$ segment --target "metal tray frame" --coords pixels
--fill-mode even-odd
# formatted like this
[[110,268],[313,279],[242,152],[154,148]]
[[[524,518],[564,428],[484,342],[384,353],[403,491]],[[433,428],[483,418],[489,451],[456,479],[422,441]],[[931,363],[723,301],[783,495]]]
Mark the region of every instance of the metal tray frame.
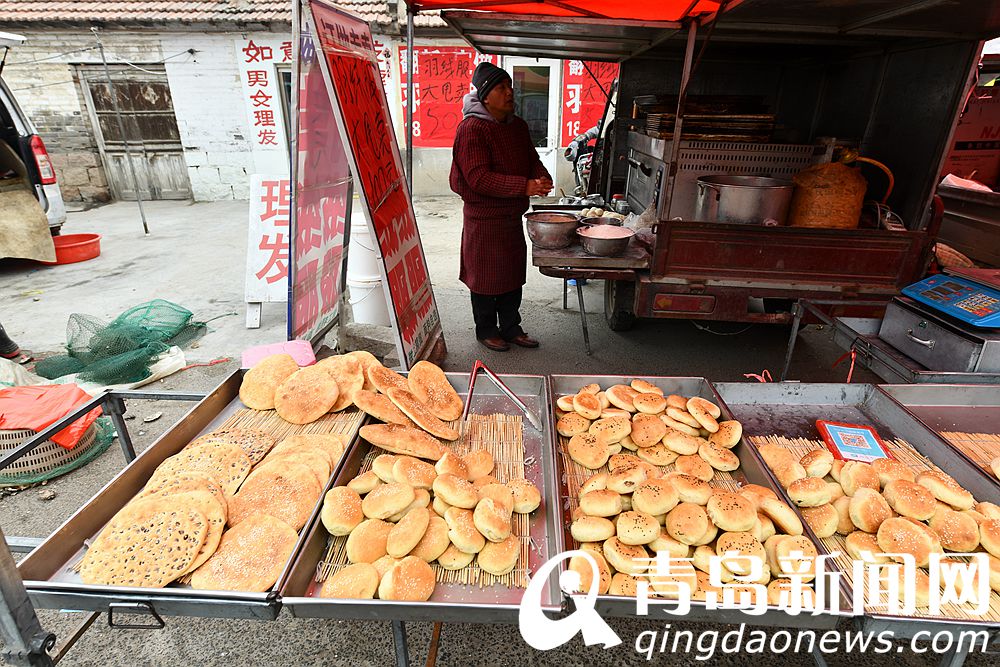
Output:
[[[303,547],[294,560],[289,575],[280,588],[281,603],[294,617],[305,618],[360,619],[377,620],[498,623],[517,623],[520,597],[516,603],[498,602],[493,594],[474,589],[466,596],[464,588],[456,585],[458,600],[418,602],[330,599],[309,596],[317,567],[324,554],[328,536],[317,514],[309,525]],[[542,421],[542,431],[536,430],[524,419],[525,439],[531,434],[538,441],[541,469],[545,543],[540,563],[564,550],[558,507],[549,499],[556,498],[556,465],[551,437],[553,407],[549,402],[548,379],[544,376],[518,375],[501,375],[502,381],[537,413]],[[477,380],[472,403],[473,411],[481,413],[486,411],[516,414],[518,410],[486,376]],[[343,460],[343,464],[328,487],[344,484],[356,475],[371,446],[359,437]],[[542,609],[551,613],[559,612],[563,605],[557,583],[550,581],[542,600]],[[449,380],[464,401],[467,396],[469,373],[446,373]]]
[[[141,589],[126,587],[90,585],[53,579],[81,554],[84,540],[91,538],[139,491],[159,464],[182,449],[193,439],[216,428],[237,409],[242,407],[238,394],[244,371],[238,369],[196,405],[112,480],[20,563],[18,568],[35,608],[133,613],[142,612],[155,616],[191,616],[225,618],[276,619],[280,609],[278,591],[290,572],[291,565],[305,540],[306,530],[301,531],[292,555],[272,591],[263,593],[248,593],[221,591],[202,591],[185,588]],[[322,503],[318,502],[311,515],[310,522],[319,515]],[[342,458],[336,469],[340,470],[346,457]]]
[[[715,386],[727,407],[735,410],[736,418],[743,422],[745,435],[775,435],[816,438],[815,419],[824,419],[862,423],[875,427],[883,438],[899,438],[907,441],[917,451],[954,478],[980,500],[995,497],[997,489],[967,459],[954,456],[952,447],[875,385],[859,384],[740,383],[719,383]],[[995,636],[1000,633],[1000,625],[976,621],[919,618],[877,613],[867,613],[857,619],[863,631],[891,630],[896,637],[911,638],[919,631],[957,631],[970,628],[985,629]],[[787,501],[787,495],[769,470],[764,466],[777,489]],[[851,599],[850,585],[845,575],[841,579],[846,596]]]
[[[899,404],[925,427],[939,435],[947,431],[1000,434],[1000,387],[985,385],[953,385],[907,384],[903,385],[879,385],[878,389]],[[966,460],[993,484],[1000,487],[1000,481],[979,465],[961,449],[941,436],[957,455]]]
[[878,337],[882,320],[878,318],[836,317],[830,323],[834,332],[834,342],[842,349],[849,352],[853,347],[858,353],[858,363],[869,369],[883,379],[891,383],[943,384],[970,384],[993,385],[1000,384],[1000,373],[986,372],[949,372],[928,370]]
[[[837,593],[839,613],[790,615],[778,608],[769,606],[767,612],[761,615],[744,614],[739,610],[708,609],[703,601],[692,601],[689,614],[683,617],[686,621],[738,624],[771,627],[794,627],[804,629],[833,629],[850,607],[843,591],[828,591],[827,599],[831,599],[831,593]],[[558,396],[575,393],[586,384],[597,383],[604,389],[614,384],[627,384],[634,379],[643,379],[663,389],[665,393],[706,398],[719,406],[725,419],[731,419],[733,415],[713,385],[703,378],[692,377],[618,376],[553,375],[549,377],[552,394],[550,400],[553,406]],[[766,467],[746,441],[742,439],[732,451],[740,458],[740,470],[745,482],[757,484],[780,491],[780,487],[766,471]],[[604,616],[635,617],[636,600],[626,597],[603,595],[597,597],[595,609]],[[567,505],[568,492],[561,457],[556,456],[559,473],[559,488],[560,508],[565,544],[573,544]],[[655,615],[656,604],[650,604],[650,619],[657,620],[664,618],[680,618],[669,614]],[[808,536],[820,550],[821,544],[810,530]],[[552,428],[554,443],[560,442],[553,423]]]

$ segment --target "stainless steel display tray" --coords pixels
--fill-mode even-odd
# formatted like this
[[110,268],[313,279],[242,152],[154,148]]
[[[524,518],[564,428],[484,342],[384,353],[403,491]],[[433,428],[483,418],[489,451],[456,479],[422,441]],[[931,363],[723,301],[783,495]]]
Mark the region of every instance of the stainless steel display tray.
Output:
[[[293,554],[273,590],[263,593],[194,590],[187,586],[171,586],[160,590],[83,584],[71,568],[82,557],[84,541],[93,538],[103,527],[144,485],[159,464],[182,449],[194,438],[218,428],[237,410],[244,407],[238,396],[244,370],[238,370],[227,378],[123,470],[19,564],[18,568],[33,604],[38,608],[90,611],[129,610],[162,615],[270,619],[276,618],[280,608],[278,590],[288,575],[292,562],[305,540],[306,530],[302,530]],[[318,515],[322,503],[317,503],[309,523]],[[345,456],[336,468],[343,467]]]
[[[1000,386],[978,385],[936,385],[930,384],[908,385],[880,385],[879,389],[893,398],[928,428],[939,434],[946,432],[1000,434]],[[961,457],[965,458],[993,483],[1000,484],[1000,482],[955,444],[949,443]],[[999,450],[994,456],[1000,456]]]
[[[997,489],[967,459],[955,456],[953,448],[875,385],[861,384],[740,383],[717,383],[715,387],[726,405],[743,424],[745,436],[777,435],[792,438],[819,439],[815,424],[818,419],[866,425],[875,428],[883,439],[902,439],[965,487],[979,500],[997,500]],[[929,627],[939,630],[958,630],[972,626],[988,628],[990,632],[1000,631],[1000,626],[986,622],[962,621],[939,618],[920,618],[867,612],[859,621],[865,629],[891,629],[898,637],[908,637]],[[787,501],[787,496],[768,469],[767,473],[773,485]],[[841,577],[848,600],[852,594],[846,575]]]
[[833,334],[834,341],[841,349],[848,350],[853,348],[857,350],[857,363],[871,370],[884,380],[890,383],[986,384],[1000,384],[1000,373],[992,372],[946,372],[929,370],[877,336],[883,320],[876,318],[834,317]]
[[[645,380],[664,390],[668,394],[677,394],[689,397],[699,396],[715,403],[720,407],[724,419],[739,418],[730,411],[713,386],[705,378],[684,377],[552,375],[550,379],[553,406],[557,397],[578,392],[581,387],[591,383],[598,383],[604,390],[615,384],[627,384],[635,379]],[[837,614],[808,614],[790,615],[776,607],[770,607],[763,615],[749,615],[737,610],[708,609],[703,601],[692,601],[690,613],[683,618],[692,621],[782,627],[794,626],[800,628],[826,629],[836,627],[841,617]],[[744,439],[732,450],[740,459],[740,469],[731,473],[741,484],[754,483],[780,491],[780,486],[767,474],[765,466],[752,447]],[[595,607],[602,615],[628,617],[636,616],[636,601],[632,598],[604,595],[598,596]],[[565,545],[575,544],[570,532],[569,495],[561,457],[555,456],[558,465],[560,507]],[[838,614],[848,615],[849,601],[842,591],[827,591],[826,599],[838,599]],[[656,613],[657,605],[650,604],[650,620],[671,618],[670,614]],[[821,549],[821,544],[814,534],[806,527],[807,536]],[[553,442],[560,443],[553,423],[552,430]]]
[[[350,619],[456,622],[517,622],[518,609],[525,590],[495,585],[486,589],[471,585],[438,583],[431,599],[426,602],[333,599],[314,597],[318,586],[315,582],[317,567],[324,556],[329,536],[318,517],[314,516],[308,528],[304,544],[281,588],[281,603],[296,617]],[[500,378],[542,421],[542,430],[537,430],[525,419],[523,423],[523,441],[526,457],[533,457],[538,464],[525,467],[526,478],[538,487],[542,495],[542,506],[530,517],[530,530],[536,549],[530,550],[529,571],[534,572],[546,561],[563,550],[562,532],[558,524],[561,519],[556,501],[556,467],[552,440],[552,407],[548,402],[547,380],[544,376],[505,375]],[[478,414],[520,414],[516,406],[486,376],[479,376],[473,395],[471,412]],[[372,445],[358,438],[329,487],[345,484],[357,474]],[[548,584],[542,597],[542,609],[551,612],[560,611],[562,600],[556,581]],[[448,373],[448,379],[465,401],[467,394],[469,375],[461,373]]]

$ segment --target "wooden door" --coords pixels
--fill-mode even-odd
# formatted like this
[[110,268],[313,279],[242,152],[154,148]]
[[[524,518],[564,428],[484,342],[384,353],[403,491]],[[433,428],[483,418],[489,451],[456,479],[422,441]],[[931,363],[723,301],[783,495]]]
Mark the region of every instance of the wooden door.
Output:
[[[161,66],[146,66],[141,70],[119,67],[110,68],[114,91],[143,199],[163,199],[182,200],[191,198],[191,189],[167,77]],[[80,68],[84,95],[95,131],[109,185],[116,199],[135,200],[135,192],[119,124],[112,101],[110,88],[103,67]]]

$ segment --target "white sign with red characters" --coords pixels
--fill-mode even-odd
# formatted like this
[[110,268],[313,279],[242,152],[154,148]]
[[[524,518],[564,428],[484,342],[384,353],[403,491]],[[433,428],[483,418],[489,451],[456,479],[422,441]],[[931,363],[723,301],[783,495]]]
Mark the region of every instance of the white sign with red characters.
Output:
[[246,108],[250,132],[247,138],[254,151],[287,151],[286,133],[281,92],[280,66],[290,67],[292,63],[292,44],[290,40],[264,38],[236,39],[236,52],[243,98]]
[[258,328],[260,320],[260,304],[266,302],[286,302],[288,297],[289,253],[290,180],[284,177],[255,174],[251,178],[251,186],[245,285],[245,299],[248,303],[247,328]]

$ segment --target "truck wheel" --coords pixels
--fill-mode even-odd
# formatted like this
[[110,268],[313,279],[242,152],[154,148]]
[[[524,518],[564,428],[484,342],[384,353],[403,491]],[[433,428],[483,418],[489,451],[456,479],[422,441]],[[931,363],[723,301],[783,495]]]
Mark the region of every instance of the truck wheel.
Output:
[[632,328],[636,320],[634,309],[635,284],[633,282],[606,280],[605,285],[605,293],[604,304],[605,318],[610,329],[614,331],[626,331]]

